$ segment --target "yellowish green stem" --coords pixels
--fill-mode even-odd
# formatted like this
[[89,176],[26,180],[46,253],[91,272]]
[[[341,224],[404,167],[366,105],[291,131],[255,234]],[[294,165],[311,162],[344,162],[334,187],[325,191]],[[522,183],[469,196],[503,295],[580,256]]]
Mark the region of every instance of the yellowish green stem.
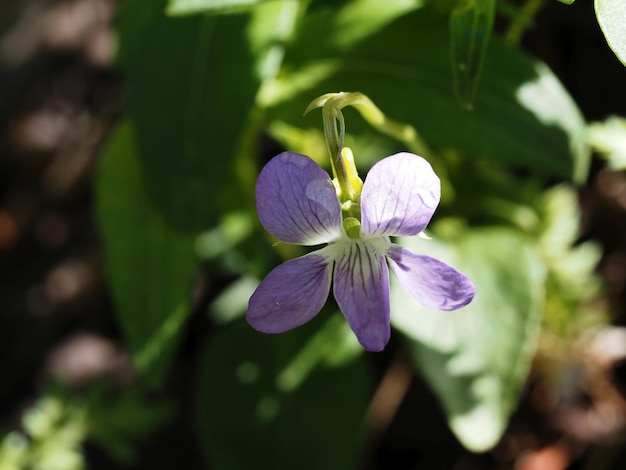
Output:
[[543,6],[546,0],[527,0],[521,10],[520,14],[516,15],[505,34],[505,41],[511,45],[517,45],[519,44],[524,33],[532,24],[534,18]]
[[394,138],[404,143],[410,151],[426,157],[432,156],[432,153],[413,127],[409,125],[399,123],[387,118],[377,106],[364,94],[357,92],[338,92],[325,94],[311,102],[305,110],[305,114],[318,107],[322,107],[324,132],[326,143],[331,159],[333,174],[337,181],[339,188],[339,196],[342,203],[349,202],[358,203],[362,182],[358,176],[352,153],[348,148],[343,147],[345,134],[345,124],[341,108],[348,106],[353,106],[369,124],[381,132]]

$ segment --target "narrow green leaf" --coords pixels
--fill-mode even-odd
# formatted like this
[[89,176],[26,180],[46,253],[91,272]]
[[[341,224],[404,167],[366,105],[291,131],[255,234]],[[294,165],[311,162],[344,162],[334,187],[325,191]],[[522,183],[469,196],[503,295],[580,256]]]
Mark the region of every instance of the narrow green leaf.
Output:
[[396,282],[391,286],[392,324],[407,336],[410,349],[417,365],[438,396],[446,412],[450,426],[460,441],[471,451],[484,451],[496,444],[507,426],[509,417],[514,409],[535,348],[543,309],[545,270],[531,242],[520,234],[506,229],[480,229],[466,234],[459,245],[454,247],[431,241],[425,242],[415,238],[403,240],[403,245],[417,252],[422,251],[445,261],[469,275],[477,286],[477,295],[471,304],[459,311],[451,312],[430,311],[420,306]]
[[179,16],[203,13],[237,13],[249,10],[256,5],[261,3],[264,0],[169,0],[167,11],[168,15]]
[[192,237],[182,234],[170,225],[153,202],[147,190],[132,124],[127,121],[119,125],[104,151],[102,163],[96,184],[96,213],[104,247],[106,269],[113,292],[117,315],[126,338],[136,367],[149,383],[156,385],[163,379],[179,339],[181,328],[189,313],[191,284],[195,267],[194,241]]
[[303,8],[303,0],[273,0],[259,5],[252,13],[248,33],[253,52],[257,58],[257,75],[263,79],[273,78],[279,73],[285,53],[285,44],[294,36]]
[[487,48],[493,25],[495,13],[495,0],[468,0],[464,5],[453,11],[450,18],[451,52],[453,76],[456,95],[461,105],[468,109],[472,109],[477,91]]
[[621,62],[626,66],[626,2],[623,0],[595,0],[595,10],[598,21],[606,39],[610,47]]
[[560,1],[562,3],[569,5],[573,4],[575,0],[557,0]]
[[258,469],[290,470],[294,469],[311,470],[317,469],[342,470],[355,468],[369,395],[367,368],[360,348],[342,316],[337,312],[328,320],[318,318],[297,330],[279,335],[263,335],[241,321],[220,331],[207,345],[200,362],[196,392],[197,426],[203,443],[202,448],[211,467],[220,470]]
[[171,18],[164,16],[164,0],[137,0],[125,3],[120,13],[120,61],[125,74],[130,113],[134,123],[148,190],[169,221],[177,227],[193,233],[210,227],[217,222],[220,212],[237,194],[234,157],[237,152],[258,87],[258,79],[255,75],[255,63],[246,36],[248,15],[208,16],[204,15],[182,18]]

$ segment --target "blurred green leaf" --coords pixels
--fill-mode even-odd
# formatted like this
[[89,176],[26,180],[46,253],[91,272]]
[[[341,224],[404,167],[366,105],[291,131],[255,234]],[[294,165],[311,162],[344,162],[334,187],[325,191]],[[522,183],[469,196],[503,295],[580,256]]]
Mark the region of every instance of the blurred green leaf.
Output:
[[[262,103],[271,107],[269,115],[295,127],[319,127],[319,117],[311,113],[303,119],[302,111],[313,98],[330,91],[359,91],[368,95],[389,118],[413,125],[420,135],[433,147],[456,148],[469,155],[533,170],[540,174],[584,181],[588,169],[589,153],[585,141],[585,123],[578,109],[559,81],[544,64],[532,60],[518,50],[508,47],[495,37],[489,43],[481,84],[481,92],[476,98],[475,111],[469,114],[457,104],[453,90],[448,54],[450,43],[445,17],[433,15],[428,9],[422,9],[390,19],[366,36],[358,36],[361,27],[339,19],[344,8],[332,15],[326,11],[310,13],[303,21],[300,33],[285,58],[284,73],[270,86],[263,87]],[[349,109],[346,114],[348,132],[358,135],[371,135],[374,131],[359,119],[349,119]],[[350,37],[357,37],[357,42],[347,42]],[[407,55],[407,44],[411,44],[411,53]]]
[[246,11],[261,3],[264,0],[169,0],[167,8],[167,13],[171,15],[186,15],[202,13],[237,13]]
[[495,13],[495,0],[467,0],[461,7],[453,11],[450,17],[451,51],[453,76],[455,91],[460,102],[466,109],[472,109],[476,94],[489,39],[491,35]]
[[557,0],[560,1],[562,3],[569,5],[573,4],[575,0]]
[[85,400],[86,416],[86,424],[89,439],[96,443],[107,451],[116,460],[127,465],[135,461],[138,444],[141,440],[155,433],[171,416],[173,412],[173,408],[170,403],[151,400],[147,399],[144,393],[137,387],[127,389],[120,392],[112,392],[108,387],[95,383],[90,388]]
[[23,414],[21,431],[12,431],[0,441],[0,470],[82,470],[87,468],[82,447],[86,441],[94,442],[106,449],[111,456],[126,464],[132,463],[138,440],[151,434],[171,415],[172,407],[167,403],[148,400],[137,386],[120,391],[114,391],[104,382],[96,381],[87,384],[78,394],[59,382],[49,384],[45,393]]
[[22,426],[23,432],[14,431],[5,436],[0,443],[0,470],[44,469],[49,470],[82,470],[86,468],[86,464],[81,447],[86,437],[86,414],[84,408],[68,400],[63,390],[53,390],[39,398],[35,404],[25,412],[22,418]]
[[195,241],[196,252],[199,258],[205,260],[212,259],[233,249],[233,247],[251,235],[253,228],[253,222],[249,213],[245,212],[231,212],[226,215],[218,226],[210,230],[205,231],[198,235]]
[[622,0],[595,0],[595,10],[598,21],[606,39],[609,45],[619,60],[626,66],[626,3]]
[[356,468],[362,428],[370,392],[362,350],[340,314],[336,311],[330,319],[318,317],[308,324],[293,331],[279,335],[268,335],[257,332],[244,322],[238,322],[220,331],[207,345],[202,355],[196,389],[197,423],[206,456],[212,468],[219,470],[252,468],[281,470],[333,469],[342,470]]
[[24,468],[28,465],[29,455],[28,438],[23,434],[16,431],[10,431],[0,442],[0,470],[12,470]]
[[[289,72],[294,65],[301,66],[301,62],[306,62],[329,56],[334,56],[340,51],[339,58],[346,58],[346,52],[352,50],[355,45],[380,31],[397,19],[424,6],[424,0],[354,0],[345,2],[334,8],[328,5],[310,9],[303,19],[297,34],[289,48],[291,58],[296,60],[285,65]],[[279,97],[285,99],[305,86],[311,86],[321,79],[327,76],[328,68],[325,64],[315,65],[297,75],[298,81],[285,88],[282,81],[267,86],[260,95],[261,105],[274,102]],[[307,96],[309,100],[301,112],[306,108],[312,98]],[[295,78],[291,72],[288,79]],[[307,77],[313,71],[313,76]],[[402,54],[406,51],[403,47]]]
[[248,276],[242,276],[224,289],[214,300],[209,307],[210,312],[213,320],[219,324],[224,324],[239,318],[244,315],[248,306],[248,300],[254,292],[259,283],[258,279]]
[[471,304],[459,311],[451,312],[430,311],[420,306],[396,283],[391,284],[392,324],[407,336],[410,350],[419,368],[438,396],[447,414],[450,426],[461,442],[472,451],[484,451],[496,444],[507,426],[509,417],[514,409],[534,351],[542,314],[545,283],[545,270],[530,240],[515,231],[499,228],[468,231],[456,246],[414,238],[402,239],[401,243],[416,252],[425,252],[448,263],[466,273],[477,285],[477,295]]
[[145,175],[142,167],[133,126],[128,120],[118,126],[104,151],[102,164],[96,183],[96,212],[105,252],[105,266],[112,288],[118,317],[137,368],[151,384],[158,384],[163,378],[179,338],[181,329],[189,313],[191,286],[196,263],[193,237],[180,232],[171,226],[155,204],[146,188]]
[[257,58],[257,75],[263,79],[275,77],[279,72],[285,54],[285,43],[289,41],[296,31],[298,22],[306,7],[307,1],[303,0],[273,0],[259,4],[252,12],[248,33],[253,52]]
[[591,242],[576,243],[580,236],[580,207],[577,194],[573,188],[563,185],[552,187],[542,195],[540,208],[543,225],[539,240],[540,253],[548,270],[546,305],[544,323],[544,334],[549,333],[557,336],[568,344],[592,325],[596,326],[607,319],[597,311],[600,310],[589,301],[600,292],[601,282],[595,271],[602,255],[600,248]]
[[157,206],[173,226],[191,232],[206,229],[216,223],[224,206],[234,204],[238,196],[235,168],[235,159],[258,86],[254,71],[255,65],[246,36],[248,15],[209,16],[203,15],[174,19],[164,15],[165,2],[161,0],[136,0],[124,3],[119,15],[120,63],[125,74],[130,113],[135,126],[140,157],[147,188]]
[[626,169],[626,119],[619,116],[610,116],[606,121],[602,122],[592,123],[589,127],[588,138],[589,142],[593,149],[597,151],[606,159],[608,164],[611,169],[618,171]]
[[576,246],[576,242],[580,236],[580,221],[581,217],[578,196],[574,188],[564,185],[559,185],[551,188],[542,195],[540,202],[541,215],[543,228],[539,241],[539,245],[542,255],[549,265],[556,267],[560,270],[559,276],[565,277],[566,281],[562,283],[564,288],[574,295],[584,295],[589,289],[593,289],[589,277],[599,260],[600,252],[594,249],[595,254],[589,262],[581,264],[578,268],[576,263],[569,263],[565,260],[571,257],[580,249],[590,244],[583,243]]

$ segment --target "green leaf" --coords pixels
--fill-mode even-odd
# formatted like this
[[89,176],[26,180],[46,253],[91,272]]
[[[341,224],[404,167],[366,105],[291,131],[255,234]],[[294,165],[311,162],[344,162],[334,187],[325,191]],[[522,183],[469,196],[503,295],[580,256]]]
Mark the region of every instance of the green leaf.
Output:
[[598,21],[606,39],[610,47],[621,62],[626,66],[626,3],[622,0],[595,0],[595,10]]
[[340,470],[355,468],[360,443],[362,426],[370,393],[366,366],[361,349],[338,311],[328,320],[318,317],[308,324],[293,331],[279,335],[266,335],[255,331],[244,322],[238,322],[222,330],[207,345],[202,355],[196,389],[197,424],[205,453],[211,467],[218,470],[255,468],[281,470],[335,469]]
[[560,1],[562,3],[569,5],[573,4],[575,0],[557,0]]
[[543,332],[550,337],[548,350],[554,347],[554,342],[557,338],[566,344],[579,338],[593,328],[608,321],[601,307],[595,301],[601,290],[601,281],[595,271],[602,256],[600,247],[591,242],[577,243],[580,237],[580,225],[581,213],[578,195],[574,188],[564,185],[558,185],[547,190],[540,199],[540,210],[543,226],[540,234],[538,246],[548,273],[546,299],[546,312],[543,323]]
[[120,61],[125,74],[130,113],[134,123],[148,190],[169,221],[177,227],[192,233],[210,227],[216,223],[224,206],[232,205],[242,191],[237,186],[235,160],[258,86],[258,79],[254,74],[255,64],[245,33],[248,22],[247,15],[209,16],[205,15],[181,18],[167,18],[163,12],[165,2],[161,0],[136,0],[124,3],[120,13]]
[[491,35],[495,13],[495,0],[468,0],[463,6],[453,11],[450,17],[451,51],[453,76],[455,91],[460,102],[466,109],[472,109],[476,94],[489,39]]
[[23,469],[82,470],[86,468],[85,459],[81,447],[85,439],[87,431],[85,409],[69,400],[64,392],[60,390],[53,390],[39,398],[24,414],[20,431],[10,432],[0,443],[0,469],[5,470]]
[[[286,57],[283,72],[279,79],[263,90],[263,104],[271,106],[270,115],[295,127],[319,127],[319,117],[312,113],[303,118],[302,113],[312,98],[337,90],[364,92],[392,120],[412,124],[420,135],[433,147],[458,149],[474,157],[481,157],[518,168],[528,168],[540,174],[584,181],[589,166],[589,152],[585,142],[585,123],[576,105],[558,80],[545,65],[531,59],[519,50],[510,48],[495,37],[490,40],[481,81],[481,92],[476,96],[475,111],[470,115],[456,103],[450,74],[449,55],[450,42],[446,17],[433,15],[428,9],[421,9],[380,23],[368,35],[360,36],[362,25],[352,25],[343,14],[346,7],[337,11],[312,12],[304,19],[300,33]],[[359,118],[352,119],[346,113],[347,133],[371,137],[375,132]],[[411,53],[407,55],[407,44],[411,44]],[[351,43],[345,38],[357,38]],[[375,155],[378,160],[385,155]],[[396,144],[395,151],[402,148]]]
[[167,13],[171,15],[186,15],[204,13],[237,13],[246,11],[261,3],[264,0],[169,0],[167,9]]
[[300,18],[306,5],[303,0],[274,0],[264,3],[255,8],[252,14],[248,32],[250,42],[257,60],[257,75],[263,79],[272,78],[279,73],[285,53],[285,45],[294,35]]
[[179,339],[182,326],[189,313],[191,285],[196,264],[193,238],[178,231],[170,225],[152,199],[146,187],[145,176],[138,151],[134,129],[130,122],[126,121],[119,125],[104,151],[102,165],[96,181],[96,213],[104,247],[106,269],[113,292],[118,317],[129,346],[136,367],[149,383],[156,385],[163,379]]
[[108,387],[96,382],[90,385],[83,404],[86,410],[86,425],[89,439],[105,450],[114,459],[127,466],[131,466],[136,460],[139,443],[159,430],[171,417],[174,413],[174,408],[171,403],[150,399],[137,387],[128,388],[121,391],[113,391]]
[[620,171],[626,169],[626,119],[619,116],[610,116],[605,122],[592,123],[589,127],[589,144],[607,160],[608,164],[613,170]]
[[477,294],[472,303],[459,311],[451,312],[430,311],[420,306],[397,283],[391,284],[392,324],[407,336],[414,360],[441,401],[452,429],[460,441],[471,451],[484,451],[495,445],[506,428],[510,414],[514,409],[534,351],[542,315],[545,279],[545,270],[531,242],[516,231],[492,228],[469,231],[456,247],[415,238],[402,240],[402,244],[416,252],[423,251],[450,264],[468,275],[477,286]]

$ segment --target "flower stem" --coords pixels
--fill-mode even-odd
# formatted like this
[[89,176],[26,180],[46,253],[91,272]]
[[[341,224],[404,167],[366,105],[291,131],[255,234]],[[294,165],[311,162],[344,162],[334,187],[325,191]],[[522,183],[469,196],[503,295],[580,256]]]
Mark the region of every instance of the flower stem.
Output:
[[327,147],[330,157],[333,174],[337,181],[339,186],[339,197],[342,203],[347,201],[351,201],[356,199],[360,190],[353,187],[350,176],[351,170],[346,167],[346,163],[342,155],[345,135],[345,121],[341,109],[346,106],[351,104],[350,99],[354,93],[338,92],[340,93],[330,93],[323,95],[312,102],[306,109],[304,114],[315,108],[322,107],[323,122],[324,134]]
[[333,174],[339,184],[339,197],[342,202],[351,201],[356,201],[360,192],[361,186],[353,160],[349,160],[342,152],[345,134],[345,124],[341,108],[352,105],[369,124],[381,132],[402,142],[412,151],[425,157],[434,155],[412,125],[399,123],[387,118],[381,110],[364,94],[357,92],[340,92],[338,93],[328,93],[319,97],[310,103],[304,114],[315,108],[321,107],[323,115],[323,127],[327,148],[330,155]]
[[520,12],[514,18],[505,34],[505,42],[511,45],[518,45],[526,29],[531,26],[536,15],[543,6],[546,0],[527,0],[522,7]]
[[356,196],[356,192],[351,183],[349,175],[349,171],[342,156],[342,152],[345,135],[345,121],[342,112],[337,108],[328,106],[324,106],[323,112],[324,130],[326,142],[330,157],[333,174],[339,184],[340,194],[340,199],[344,202],[348,200],[353,200]]

